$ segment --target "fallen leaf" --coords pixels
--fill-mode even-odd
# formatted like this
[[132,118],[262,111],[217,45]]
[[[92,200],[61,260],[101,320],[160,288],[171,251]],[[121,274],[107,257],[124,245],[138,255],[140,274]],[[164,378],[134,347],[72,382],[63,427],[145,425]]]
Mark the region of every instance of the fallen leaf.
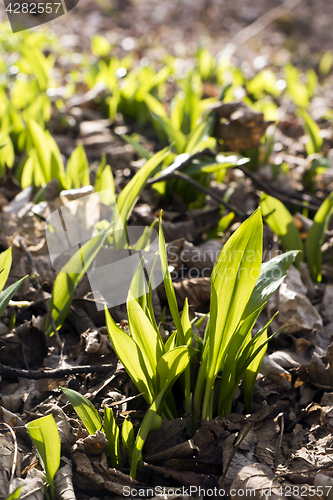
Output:
[[270,498],[270,500],[283,500],[287,498],[280,494],[281,486],[279,482],[274,477],[274,475],[270,468],[264,464],[256,463],[242,468],[235,478],[230,489],[231,500],[240,500],[243,498],[254,498],[258,500],[262,498]]

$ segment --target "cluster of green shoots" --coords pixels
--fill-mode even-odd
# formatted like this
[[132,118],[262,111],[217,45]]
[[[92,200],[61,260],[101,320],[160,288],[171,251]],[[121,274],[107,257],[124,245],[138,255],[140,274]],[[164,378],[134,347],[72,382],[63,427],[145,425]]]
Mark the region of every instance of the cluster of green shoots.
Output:
[[[138,391],[142,393],[148,407],[136,436],[131,422],[125,418],[120,429],[115,421],[112,409],[105,406],[103,419],[90,401],[77,392],[67,388],[61,388],[90,434],[95,434],[97,430],[104,432],[108,441],[107,450],[111,466],[122,467],[121,441],[131,464],[130,476],[135,479],[137,468],[141,464],[143,447],[149,432],[157,429],[161,426],[163,418],[173,419],[179,415],[172,389],[178,378],[178,386],[183,392],[183,411],[192,413],[192,432],[197,428],[199,419],[211,419],[216,415],[228,415],[232,409],[232,399],[242,378],[246,408],[251,411],[253,390],[257,374],[268,342],[277,332],[268,337],[267,330],[272,319],[252,337],[251,332],[259,315],[270,297],[282,282],[288,268],[294,261],[297,251],[289,251],[262,265],[262,221],[260,208],[254,214],[243,223],[225,244],[212,273],[210,314],[203,340],[194,333],[187,300],[180,316],[166,257],[166,248],[160,217],[159,238],[159,254],[170,311],[176,328],[164,343],[154,316],[152,301],[152,285],[150,280],[145,294],[145,278],[142,265],[138,267],[128,294],[127,307],[130,335],[118,327],[106,309],[106,321],[108,332],[114,349]],[[47,498],[55,500],[54,478],[60,464],[60,441],[57,427],[52,414],[30,422],[26,427],[37,449],[44,469],[47,486],[45,493]],[[4,264],[9,264],[10,250],[0,256]],[[9,496],[8,500],[19,498],[20,487]],[[217,405],[214,405],[214,393],[218,391]],[[7,291],[6,301],[12,292]],[[20,285],[15,284],[13,291]]]
[[[122,428],[122,439],[131,461],[131,477],[135,477],[138,465],[142,459],[142,450],[149,431],[165,418],[172,419],[179,416],[172,389],[179,377],[178,389],[183,393],[183,410],[192,415],[192,431],[197,428],[199,419],[211,419],[216,415],[227,415],[231,412],[233,397],[241,379],[243,379],[245,403],[249,412],[252,407],[252,395],[257,374],[268,342],[277,332],[268,337],[267,330],[273,318],[252,337],[251,332],[259,315],[269,298],[283,281],[287,269],[294,261],[297,251],[287,252],[262,265],[262,220],[260,208],[242,224],[226,243],[212,272],[210,313],[203,340],[193,332],[187,299],[180,316],[166,257],[166,250],[161,221],[159,229],[159,255],[169,307],[175,328],[165,343],[161,336],[154,314],[152,302],[152,285],[150,280],[145,294],[145,277],[142,264],[138,268],[128,293],[127,308],[130,335],[116,324],[106,309],[106,324],[111,342],[116,353],[134,384],[149,406],[135,438],[131,424],[125,419]],[[120,466],[120,455],[119,432],[110,409],[104,407],[104,423],[92,404],[75,391],[62,389],[91,434],[102,427],[109,442],[108,449],[113,465]],[[215,408],[213,397],[218,390],[218,400]]]
[[275,198],[267,195],[264,192],[261,197],[260,203],[263,213],[264,220],[279,237],[282,245],[285,250],[297,249],[300,252],[297,257],[296,262],[298,266],[306,258],[312,280],[315,282],[321,282],[322,276],[322,253],[321,249],[329,222],[333,214],[333,193],[332,191],[322,204],[316,213],[312,224],[310,228],[304,246],[294,222],[292,215],[282,202]]

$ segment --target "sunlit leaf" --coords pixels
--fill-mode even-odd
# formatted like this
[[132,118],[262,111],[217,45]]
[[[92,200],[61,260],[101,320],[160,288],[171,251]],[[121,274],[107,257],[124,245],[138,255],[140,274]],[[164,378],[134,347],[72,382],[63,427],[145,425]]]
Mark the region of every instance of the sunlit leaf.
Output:
[[93,435],[98,430],[102,430],[102,420],[98,412],[90,401],[82,395],[76,391],[68,388],[60,387],[63,392],[66,396],[70,402],[73,408],[85,426],[89,434]]
[[60,455],[61,447],[58,429],[56,423],[52,414],[49,415],[30,422],[25,426],[37,450],[45,471],[47,481],[49,485],[50,495],[53,500],[54,498],[54,477],[60,465]]
[[320,129],[316,122],[315,122],[305,110],[299,110],[298,113],[302,118],[303,120],[305,130],[308,135],[310,140],[306,145],[306,150],[308,155],[320,152],[323,144],[323,139],[320,134]]
[[296,258],[296,264],[298,265],[303,259],[303,245],[298,231],[295,226],[292,215],[282,202],[275,198],[267,195],[263,193],[260,200],[260,204],[264,220],[267,224],[277,235],[280,239],[282,246],[286,251],[293,250],[299,250],[300,252]]
[[111,409],[104,405],[104,421],[103,425],[105,434],[108,442],[107,450],[111,458],[113,468],[114,467],[121,467],[121,460],[119,428],[115,421],[112,409]]
[[144,394],[144,397],[150,405],[153,400],[153,390],[150,378],[140,349],[134,340],[126,333],[117,326],[111,316],[108,310],[106,308],[106,324],[108,332],[113,348],[128,374],[140,392]]
[[330,219],[333,214],[333,191],[325,200],[315,215],[313,223],[309,231],[306,243],[306,255],[312,279],[316,282],[320,282],[322,277],[321,266],[322,268],[322,260],[321,247],[323,243],[327,227]]

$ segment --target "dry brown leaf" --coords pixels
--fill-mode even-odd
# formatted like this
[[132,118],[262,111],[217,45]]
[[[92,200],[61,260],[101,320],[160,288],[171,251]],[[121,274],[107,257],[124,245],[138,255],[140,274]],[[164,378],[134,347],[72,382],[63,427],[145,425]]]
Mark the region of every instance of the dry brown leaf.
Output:
[[287,498],[280,494],[281,490],[281,485],[274,477],[274,475],[270,468],[263,464],[258,463],[242,468],[235,478],[230,489],[231,500],[240,500],[243,498],[254,498],[258,500],[264,498],[270,498],[270,500],[283,500]]
[[306,296],[307,290],[302,281],[300,276],[300,272],[292,265],[287,272],[287,276],[277,292],[269,299],[267,309],[271,317],[277,310],[279,312],[272,325],[274,330],[288,325],[292,325],[285,331],[289,333],[306,332],[310,332],[313,330],[323,331],[323,322],[321,316]]
[[323,313],[326,318],[330,321],[333,321],[333,285],[326,285],[325,290],[322,305],[323,303]]
[[148,455],[154,455],[164,451],[170,448],[179,444],[179,442],[186,440],[186,428],[189,418],[188,416],[170,420],[163,419],[162,425],[160,429],[149,434],[145,443],[145,449]]
[[[178,307],[182,308],[184,304],[185,298],[187,297],[190,305],[194,307],[194,309],[201,308],[208,304],[210,299],[210,278],[195,278],[191,279],[185,279],[180,282],[175,282],[173,283],[176,295]],[[158,290],[161,301],[166,302],[166,294],[163,286],[159,286]]]
[[267,377],[271,380],[276,383],[281,387],[282,387],[286,390],[290,390],[292,386],[292,379],[290,373],[286,370],[269,356],[265,355],[262,362],[260,369],[260,373]]
[[217,103],[213,105],[212,110],[219,118],[216,122],[214,130],[214,136],[218,139],[222,139],[224,143],[223,148],[226,151],[232,151],[237,152],[241,150],[254,148],[258,147],[262,136],[265,132],[268,126],[274,122],[265,121],[263,113],[258,113],[251,109],[242,101],[236,101],[228,103]]
[[333,391],[333,342],[327,349],[325,358],[320,357],[317,353],[314,353],[310,362],[305,367],[309,382],[318,387],[327,390]]
[[99,455],[104,452],[108,444],[108,442],[103,432],[98,429],[94,435],[90,435],[82,439],[78,439],[72,448],[73,452],[82,452],[89,455]]
[[72,452],[72,459],[76,467],[76,471],[74,475],[74,485],[76,484],[80,489],[95,490],[99,490],[106,489],[114,494],[123,496],[123,487],[127,485],[134,489],[139,483],[118,470],[108,468],[105,455],[103,454],[100,461],[96,457],[94,460],[90,460],[85,454],[78,451]]
[[47,355],[48,351],[46,339],[44,332],[34,325],[32,321],[29,321],[15,328],[11,331],[0,335],[1,340],[5,342],[5,348],[0,350],[0,363],[17,368],[31,368],[42,365],[44,359]]
[[66,458],[62,457],[62,460],[66,462],[66,465],[60,468],[57,472],[54,479],[55,493],[58,500],[76,500],[73,484],[73,479],[72,466],[71,461]]
[[22,487],[20,495],[20,500],[44,500],[44,492],[46,481],[45,474],[41,471],[35,468],[29,470],[25,479],[17,478],[14,479],[12,489],[13,491],[20,486]]

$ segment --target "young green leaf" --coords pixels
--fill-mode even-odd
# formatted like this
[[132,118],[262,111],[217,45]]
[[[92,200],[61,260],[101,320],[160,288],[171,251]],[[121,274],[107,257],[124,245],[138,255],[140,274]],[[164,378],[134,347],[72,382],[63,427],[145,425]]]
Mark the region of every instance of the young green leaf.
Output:
[[135,438],[133,425],[131,421],[125,418],[122,424],[122,441],[127,455],[130,461],[132,460],[133,449],[134,449]]
[[[107,236],[108,230],[104,232],[88,241],[72,256],[59,273],[56,278],[53,286],[50,307],[51,313],[55,322],[56,326],[60,328],[65,320],[72,304],[74,293],[81,280],[102,246]],[[47,336],[52,336],[54,332],[49,319],[47,318],[45,326],[45,332]]]
[[82,186],[89,185],[90,183],[89,169],[89,165],[87,157],[84,149],[82,145],[78,145],[71,155],[68,161],[66,168],[66,180],[69,185],[73,188],[78,188]]
[[120,136],[123,139],[134,148],[134,149],[138,155],[147,160],[149,160],[151,157],[152,156],[149,151],[145,149],[142,145],[137,142],[131,137],[125,134],[124,134]]
[[153,112],[153,116],[168,138],[171,143],[175,143],[176,149],[179,155],[184,152],[186,144],[186,138],[184,134],[179,130],[173,127],[168,119],[157,114]]
[[214,267],[211,279],[211,307],[209,327],[207,342],[207,374],[205,395],[203,406],[203,419],[212,418],[212,409],[213,387],[216,377],[221,366],[225,348],[243,315],[245,308],[260,274],[262,255],[262,221],[260,208],[240,226],[240,227],[229,239],[224,246]]
[[19,487],[15,489],[15,491],[10,494],[5,500],[17,500],[19,499],[22,487],[23,486],[19,486]]
[[136,439],[132,457],[130,476],[135,479],[137,466],[140,458],[144,443],[153,424],[156,414],[159,412],[166,395],[179,376],[187,367],[190,359],[187,347],[178,347],[164,354],[160,359],[157,366],[157,381],[160,391],[146,413],[138,432]]
[[100,198],[101,202],[105,205],[113,205],[116,201],[115,189],[114,180],[110,166],[106,165],[104,169],[100,172],[98,176],[96,174],[95,184],[94,186],[95,192],[101,192]]
[[[246,408],[249,413],[252,412],[252,400],[255,383],[262,361],[267,349],[267,343],[260,351],[247,367],[243,376],[243,381],[244,395]],[[264,333],[259,337],[254,340],[253,346],[250,352],[250,355],[257,349],[264,344],[267,339],[267,328]]]
[[144,393],[145,400],[150,404],[152,403],[154,393],[150,377],[149,377],[148,373],[141,350],[133,339],[116,325],[108,310],[106,308],[106,324],[110,340],[117,355],[128,374],[140,392]]
[[320,282],[322,278],[321,268],[322,266],[322,260],[321,247],[323,243],[327,227],[330,219],[333,214],[333,191],[324,201],[315,216],[306,241],[306,254],[311,276],[314,282]]
[[90,401],[82,395],[76,391],[68,388],[60,387],[60,388],[66,396],[70,402],[73,408],[87,429],[88,433],[92,435],[98,430],[102,430],[102,420],[98,412],[94,407]]
[[130,291],[128,295],[127,307],[128,319],[130,331],[133,339],[136,343],[143,357],[147,372],[147,373],[154,384],[156,373],[156,366],[160,358],[164,353],[164,346],[160,334],[156,332],[156,331],[141,307],[139,303],[135,300]]
[[104,421],[103,425],[105,434],[108,442],[107,450],[111,458],[111,462],[113,467],[121,467],[120,439],[119,434],[119,428],[115,421],[112,409],[104,405]]
[[249,300],[247,304],[243,316],[243,320],[254,311],[267,302],[283,281],[286,275],[286,271],[293,263],[299,251],[289,251],[275,257],[269,261],[261,265],[261,270],[260,275]]
[[30,118],[27,118],[27,122],[28,130],[30,137],[32,143],[37,152],[38,157],[44,184],[46,183],[51,179],[51,175],[50,152],[48,148],[48,142],[45,133],[41,127],[35,121]]
[[178,309],[176,297],[172,281],[168,266],[165,241],[162,226],[162,213],[160,213],[159,220],[159,246],[161,263],[163,279],[168,302],[171,314],[178,333],[179,342],[177,341],[178,345],[185,345],[185,339],[182,325]]
[[9,248],[8,249],[1,253],[0,256],[0,292],[4,287],[8,278],[12,262],[12,250],[13,249]]
[[9,302],[12,298],[23,282],[27,277],[27,275],[11,285],[0,293],[0,316],[2,315],[6,308]]
[[303,259],[303,245],[298,231],[295,226],[292,215],[282,202],[275,198],[267,195],[263,193],[260,200],[260,207],[261,205],[264,220],[268,225],[279,237],[282,245],[285,250],[299,250],[300,252],[296,259],[296,263],[298,266]]
[[56,423],[52,414],[27,423],[26,428],[37,450],[45,472],[51,498],[54,499],[54,477],[60,466],[60,455],[61,447],[58,429]]
[[306,149],[308,156],[315,153],[319,153],[322,147],[323,143],[323,139],[320,134],[320,129],[317,124],[304,109],[299,109],[298,113],[303,120],[305,130],[309,137],[309,141],[306,145]]
[[146,184],[147,180],[155,174],[160,164],[168,152],[169,148],[165,148],[153,156],[145,163],[131,180],[125,187],[119,195],[117,201],[117,205],[120,216],[120,224],[121,228],[130,215],[137,199]]

